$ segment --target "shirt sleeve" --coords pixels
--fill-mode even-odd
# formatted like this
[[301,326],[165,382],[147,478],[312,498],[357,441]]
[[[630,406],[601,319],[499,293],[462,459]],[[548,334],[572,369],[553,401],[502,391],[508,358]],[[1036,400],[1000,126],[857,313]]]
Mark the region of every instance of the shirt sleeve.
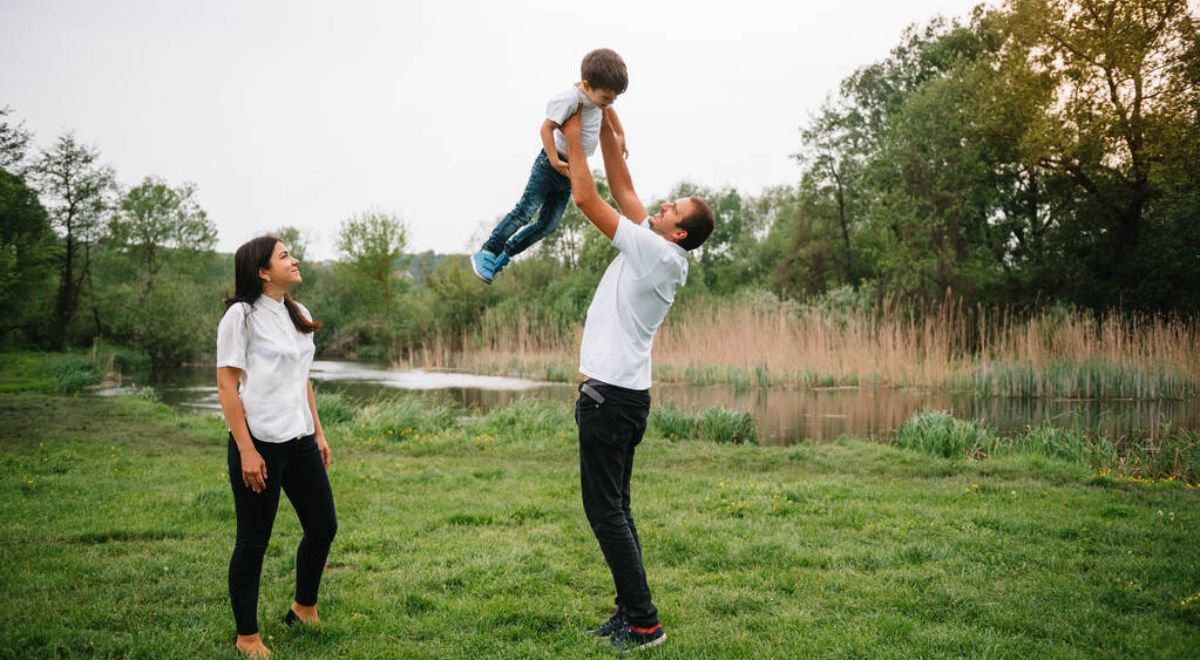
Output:
[[639,276],[652,270],[661,262],[666,260],[668,256],[669,243],[650,229],[645,221],[639,225],[622,216],[618,220],[612,243],[624,256],[627,262]]
[[245,371],[247,365],[248,331],[245,304],[237,303],[229,307],[219,324],[217,334],[217,367],[234,367]]
[[575,88],[571,88],[551,98],[547,104],[546,109],[546,118],[561,126],[576,110],[580,102],[580,92]]

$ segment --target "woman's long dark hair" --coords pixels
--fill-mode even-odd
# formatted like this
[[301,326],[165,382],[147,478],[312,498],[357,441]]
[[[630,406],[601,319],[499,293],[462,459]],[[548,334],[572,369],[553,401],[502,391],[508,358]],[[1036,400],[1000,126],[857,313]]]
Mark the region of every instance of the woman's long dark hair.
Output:
[[[235,286],[233,295],[224,299],[226,308],[236,303],[253,304],[263,293],[263,282],[259,274],[259,269],[267,269],[273,254],[275,245],[281,241],[272,235],[265,235],[246,242],[239,247],[235,254]],[[284,301],[288,314],[297,330],[303,333],[311,333],[321,326],[320,322],[307,320],[290,294],[285,294]]]

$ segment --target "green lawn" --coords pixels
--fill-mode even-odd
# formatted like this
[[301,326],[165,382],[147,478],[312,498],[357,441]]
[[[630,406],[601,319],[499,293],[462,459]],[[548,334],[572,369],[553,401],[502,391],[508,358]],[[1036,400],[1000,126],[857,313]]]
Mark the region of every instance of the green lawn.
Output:
[[[1200,491],[1175,483],[1139,484],[1094,477],[1090,468],[1031,455],[965,462],[854,440],[782,449],[647,438],[639,453],[633,494],[652,588],[670,637],[653,657],[1195,657],[1200,643]],[[329,432],[335,458],[331,474],[340,523],[321,597],[322,629],[290,632],[279,622],[290,601],[298,523],[284,501],[263,574],[260,622],[275,657],[606,657],[609,649],[580,631],[603,620],[610,611],[611,582],[580,506],[574,428],[566,402],[558,408],[519,405],[475,419],[450,419],[443,431],[408,422],[363,422],[366,413],[342,410]],[[161,405],[132,400],[0,394],[0,495],[3,499],[0,576],[0,656],[231,657],[233,622],[224,581],[235,528],[220,419],[177,416]]]

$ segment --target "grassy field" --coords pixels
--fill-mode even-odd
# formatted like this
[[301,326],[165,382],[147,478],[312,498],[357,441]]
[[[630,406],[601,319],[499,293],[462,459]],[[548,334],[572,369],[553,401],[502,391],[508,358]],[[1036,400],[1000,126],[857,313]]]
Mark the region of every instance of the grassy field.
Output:
[[[1098,474],[1084,464],[1019,453],[978,460],[940,458],[921,450],[851,440],[786,448],[663,439],[656,430],[639,451],[634,495],[651,584],[670,638],[652,657],[1193,657],[1200,644],[1200,492],[1177,481],[1143,483]],[[297,521],[284,502],[262,575],[261,627],[277,657],[606,657],[609,649],[580,632],[609,614],[611,582],[579,506],[577,455],[569,408],[520,404],[472,419],[410,402],[360,411],[328,398],[333,482],[340,523],[322,593],[323,628],[291,632],[279,622],[290,600]],[[142,400],[0,394],[0,494],[3,498],[0,577],[0,657],[102,656],[233,658],[225,573],[235,531],[219,419],[175,415],[163,406]]]

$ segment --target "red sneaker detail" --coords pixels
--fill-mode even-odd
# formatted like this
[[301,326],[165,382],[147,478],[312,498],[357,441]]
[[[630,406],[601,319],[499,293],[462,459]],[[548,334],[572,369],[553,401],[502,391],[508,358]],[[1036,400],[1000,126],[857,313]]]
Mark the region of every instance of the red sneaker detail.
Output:
[[662,628],[662,624],[655,624],[657,625],[647,628],[642,628],[630,625],[629,628],[635,632],[642,634],[648,634],[652,633],[661,628]]

